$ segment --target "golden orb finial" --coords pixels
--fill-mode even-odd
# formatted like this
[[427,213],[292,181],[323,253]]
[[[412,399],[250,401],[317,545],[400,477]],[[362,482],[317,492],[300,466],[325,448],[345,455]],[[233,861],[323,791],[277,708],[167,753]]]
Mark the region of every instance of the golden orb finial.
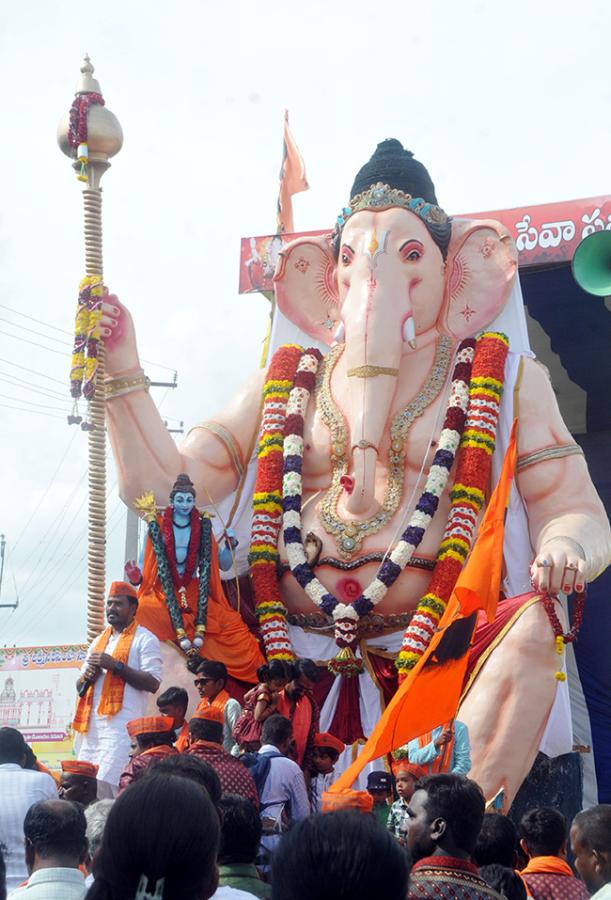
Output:
[[[123,135],[121,127],[115,115],[104,105],[92,104],[87,111],[88,131],[87,139],[90,167],[98,163],[107,168],[109,158],[119,152],[123,143]],[[94,67],[87,53],[80,68],[80,75],[76,87],[76,95],[91,93],[98,94],[102,93],[98,80],[93,76]],[[69,112],[66,112],[59,123],[57,135],[58,144],[63,153],[72,159],[76,159],[77,153],[77,147],[71,146],[68,140],[70,121]]]

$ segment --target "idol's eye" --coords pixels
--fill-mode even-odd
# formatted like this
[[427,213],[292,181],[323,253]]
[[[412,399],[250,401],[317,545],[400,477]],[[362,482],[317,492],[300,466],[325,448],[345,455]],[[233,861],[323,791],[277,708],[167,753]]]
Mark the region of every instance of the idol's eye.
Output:
[[340,255],[341,261],[344,266],[350,265],[353,260],[354,256],[354,252],[352,248],[348,245],[344,244],[341,249],[341,253]]
[[399,251],[401,257],[403,261],[416,262],[423,256],[424,251],[424,247],[422,243],[416,240],[407,240],[401,247]]

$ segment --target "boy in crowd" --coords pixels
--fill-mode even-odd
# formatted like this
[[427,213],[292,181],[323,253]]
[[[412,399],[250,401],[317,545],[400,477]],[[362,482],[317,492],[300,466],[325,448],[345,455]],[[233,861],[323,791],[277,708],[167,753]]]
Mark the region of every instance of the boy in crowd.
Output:
[[385,827],[387,827],[389,811],[389,802],[392,798],[392,778],[390,774],[382,770],[370,772],[367,779],[367,790],[373,800],[372,815]]
[[529,859],[528,865],[520,872],[534,900],[555,900],[561,896],[567,900],[587,900],[589,893],[584,883],[576,877],[566,860],[567,840],[567,822],[563,815],[554,808],[537,808],[529,811],[521,818],[519,829],[522,849]]
[[416,782],[426,775],[426,770],[422,767],[409,762],[407,758],[397,760],[393,763],[396,791],[400,798],[392,804],[387,820],[387,826],[390,831],[404,846],[407,842],[408,818],[408,806],[414,791]]
[[314,768],[310,783],[310,794],[311,812],[316,813],[322,811],[322,796],[329,788],[335,779],[334,768],[341,754],[345,748],[341,741],[329,733],[317,733],[314,738],[313,761]]

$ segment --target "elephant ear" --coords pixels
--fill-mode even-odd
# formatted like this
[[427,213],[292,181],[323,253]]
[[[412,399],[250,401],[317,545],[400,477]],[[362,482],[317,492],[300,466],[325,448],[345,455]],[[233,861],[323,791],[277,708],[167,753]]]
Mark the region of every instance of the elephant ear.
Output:
[[439,323],[440,331],[459,340],[474,335],[487,327],[501,312],[509,296],[518,263],[517,251],[511,235],[501,223],[491,220],[470,220],[455,218],[452,222],[452,234],[448,252],[446,268],[447,272],[445,298]]
[[333,342],[334,321],[338,318],[339,300],[336,278],[336,262],[331,242],[331,234],[318,237],[301,237],[290,243],[281,253],[276,272],[273,278],[277,305],[287,318],[309,335],[330,346]]

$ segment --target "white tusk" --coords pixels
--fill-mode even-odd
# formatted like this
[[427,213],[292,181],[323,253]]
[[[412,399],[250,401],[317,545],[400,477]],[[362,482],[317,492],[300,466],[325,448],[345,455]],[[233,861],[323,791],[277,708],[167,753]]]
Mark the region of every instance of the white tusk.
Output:
[[345,338],[345,329],[344,325],[342,321],[340,321],[338,326],[335,331],[333,336],[336,343],[344,342]]
[[409,316],[404,322],[403,326],[402,335],[404,341],[407,342],[412,349],[416,349],[416,340],[415,325],[413,316]]

